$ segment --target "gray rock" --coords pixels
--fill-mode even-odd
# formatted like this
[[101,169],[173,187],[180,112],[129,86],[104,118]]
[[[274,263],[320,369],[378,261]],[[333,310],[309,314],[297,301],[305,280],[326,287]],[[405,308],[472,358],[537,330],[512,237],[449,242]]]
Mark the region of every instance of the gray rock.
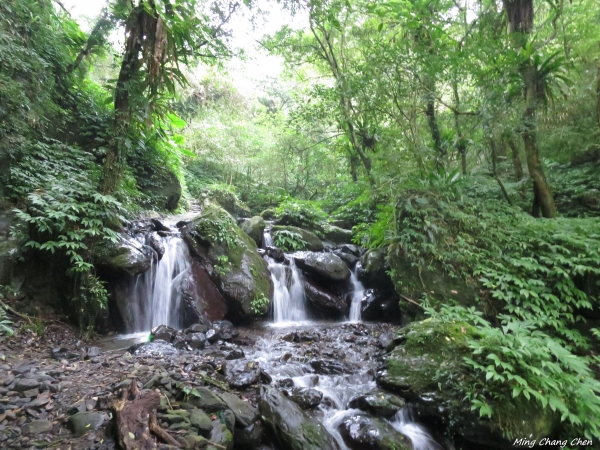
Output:
[[242,230],[256,242],[257,246],[261,246],[262,244],[264,230],[266,226],[266,223],[264,219],[258,216],[255,216],[250,219],[241,225]]
[[104,420],[104,415],[100,413],[90,412],[81,412],[73,415],[69,417],[67,423],[69,428],[75,436],[82,436],[87,432],[91,430],[96,430],[103,424]]
[[118,238],[118,242],[114,243],[103,240],[94,246],[92,252],[92,257],[97,268],[104,272],[114,276],[124,276],[122,275],[134,276],[145,272],[151,267],[152,255],[142,244],[135,239],[121,232]]
[[296,252],[290,255],[294,260],[297,266],[304,271],[311,275],[335,282],[340,282],[348,280],[351,274],[347,265],[342,261],[340,257],[332,253],[323,253],[305,252]]
[[237,389],[241,389],[257,383],[260,377],[260,368],[257,362],[245,360],[232,360],[230,361],[226,361],[223,366],[223,370],[226,380],[231,387]]
[[261,443],[264,432],[264,427],[262,423],[258,420],[244,428],[236,427],[234,431],[234,442],[235,446],[246,447],[253,447],[257,446]]
[[339,450],[338,444],[317,420],[309,416],[296,404],[287,398],[278,390],[274,388],[267,387],[262,389],[259,404],[259,409],[264,423],[268,425],[282,443],[285,450]]
[[203,410],[199,409],[195,409],[190,412],[190,421],[192,426],[196,427],[199,431],[207,433],[211,431],[213,426],[211,421],[207,414]]
[[23,378],[18,380],[13,388],[14,391],[21,392],[29,391],[29,390],[37,388],[40,386],[40,382],[36,379],[30,378]]
[[310,280],[304,280],[303,284],[306,298],[310,304],[312,312],[319,318],[332,319],[338,319],[347,316],[349,308],[347,302],[339,296],[316,284]]
[[352,230],[344,229],[334,225],[330,225],[324,229],[323,233],[326,239],[331,242],[335,244],[341,244],[350,242],[352,238]]
[[409,439],[384,421],[364,415],[357,414],[351,416],[343,421],[338,430],[347,446],[353,450],[412,450],[412,445]]
[[150,355],[154,356],[173,355],[178,353],[178,350],[171,344],[167,342],[158,340],[151,342],[146,342],[133,345],[128,350],[130,353],[136,356]]
[[234,413],[236,421],[236,426],[242,427],[246,427],[252,424],[259,416],[258,409],[254,407],[234,394],[224,392],[219,394],[222,400],[226,403],[228,408]]
[[217,395],[205,387],[196,387],[189,393],[188,403],[209,413],[210,413],[225,409],[227,406],[225,402]]
[[306,409],[310,409],[314,408],[320,404],[323,397],[323,393],[315,389],[306,387],[294,387],[288,396],[291,400],[298,404],[301,408]]
[[50,432],[53,427],[53,423],[46,420],[35,420],[30,422],[23,426],[22,431],[24,435],[28,436],[46,433]]
[[347,405],[351,408],[357,408],[370,413],[376,416],[389,418],[396,414],[401,409],[405,406],[405,402],[402,398],[382,392],[374,392],[372,393],[352,398]]
[[[221,450],[224,448],[227,450],[232,450],[234,442],[233,441],[233,435],[229,430],[226,425],[219,420],[214,420],[212,423],[212,428],[210,438],[210,442],[219,445],[219,450]],[[217,449],[217,447],[212,446],[208,445],[207,450]]]

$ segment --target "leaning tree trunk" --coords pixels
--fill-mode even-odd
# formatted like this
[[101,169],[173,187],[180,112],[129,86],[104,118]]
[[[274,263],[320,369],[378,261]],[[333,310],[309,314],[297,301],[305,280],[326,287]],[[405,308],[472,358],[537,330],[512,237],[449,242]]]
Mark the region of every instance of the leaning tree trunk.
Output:
[[542,216],[546,218],[552,218],[556,217],[556,207],[539,158],[538,148],[536,142],[536,112],[537,96],[535,78],[534,67],[528,64],[522,68],[522,73],[525,80],[526,92],[526,108],[523,117],[523,128],[522,135],[525,148],[528,170],[533,183],[533,191],[534,197],[532,205],[532,216],[537,217]]

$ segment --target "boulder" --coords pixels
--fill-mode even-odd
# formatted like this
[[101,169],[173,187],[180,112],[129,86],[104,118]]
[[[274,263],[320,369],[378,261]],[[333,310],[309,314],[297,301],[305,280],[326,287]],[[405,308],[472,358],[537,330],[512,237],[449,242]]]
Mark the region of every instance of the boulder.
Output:
[[348,315],[348,304],[340,297],[324,288],[318,286],[310,280],[304,280],[303,284],[304,286],[305,296],[309,303],[312,311],[314,315],[320,318],[329,318],[338,319]]
[[[212,428],[210,436],[210,442],[206,449],[209,450],[233,450],[233,444],[234,444],[232,432],[227,428],[226,424],[222,423],[221,420],[217,419],[212,421]],[[217,444],[214,446],[209,444]]]
[[398,431],[393,428],[390,424],[382,420],[362,414],[353,414],[344,420],[338,428],[339,432],[347,446],[353,450],[412,450],[412,445],[409,439]]
[[146,235],[146,245],[153,249],[156,253],[158,261],[163,257],[165,252],[165,248],[162,242],[159,238],[155,233],[150,233]]
[[192,289],[190,289],[191,295],[190,300],[187,302],[198,317],[204,317],[212,321],[221,320],[228,314],[228,306],[227,302],[216,285],[212,280],[205,268],[196,260],[192,260]]
[[249,404],[248,402],[241,399],[237,396],[231,393],[224,392],[219,394],[221,398],[226,404],[229,409],[234,412],[236,426],[241,427],[247,427],[254,423],[259,417],[258,409]]
[[341,228],[333,225],[329,225],[324,228],[323,234],[326,239],[331,242],[335,244],[342,244],[351,242],[352,236],[352,231],[350,230]]
[[350,253],[346,253],[336,249],[332,252],[340,257],[348,266],[348,267],[353,268],[360,259],[360,258]]
[[322,251],[324,248],[323,244],[317,235],[312,232],[299,227],[291,226],[276,225],[272,227],[272,233],[279,231],[289,231],[294,232],[302,236],[302,239],[307,243],[306,250],[316,252]]
[[203,387],[196,387],[189,393],[187,403],[204,411],[207,413],[211,413],[226,409],[227,407],[226,403],[216,394],[207,388]]
[[260,368],[257,362],[242,359],[236,360],[229,360],[224,363],[223,370],[226,380],[231,388],[241,389],[246,388],[258,382],[260,378]]
[[128,276],[132,277],[145,272],[150,269],[152,262],[152,252],[137,240],[125,234],[119,234],[117,243],[104,240],[94,246],[92,250],[92,257],[96,267],[104,273],[110,276]]
[[234,443],[236,447],[247,448],[262,449],[267,447],[259,447],[264,433],[264,427],[260,420],[257,421],[245,427],[241,428],[236,426],[234,430]]
[[145,182],[139,183],[140,189],[143,193],[148,194],[156,207],[170,211],[174,211],[177,207],[182,194],[182,187],[176,174],[167,169],[165,169],[161,174],[150,174],[151,182]]
[[522,397],[512,398],[507,396],[491,405],[494,411],[492,419],[480,416],[478,412],[471,410],[471,403],[464,400],[464,392],[468,391],[473,381],[464,363],[464,357],[470,357],[472,353],[466,337],[475,335],[476,329],[466,323],[458,322],[444,323],[431,319],[420,322],[415,322],[402,329],[389,346],[392,350],[384,359],[383,367],[377,373],[376,381],[380,387],[392,391],[407,401],[422,422],[437,428],[448,428],[451,434],[457,434],[464,440],[476,446],[489,446],[502,449],[513,448],[514,439],[525,436],[537,441],[552,434],[558,422],[557,414],[533,401],[527,402]]
[[224,209],[213,203],[206,201],[200,214],[182,229],[183,238],[190,248],[193,254],[206,269],[208,274],[226,301],[228,308],[228,316],[239,322],[246,321],[250,318],[264,314],[269,308],[269,302],[263,302],[261,308],[256,308],[255,300],[272,298],[273,285],[266,261],[258,254],[256,243],[238,227],[233,219]]
[[379,417],[390,418],[393,416],[405,406],[405,401],[400,397],[383,392],[371,392],[371,393],[354,397],[348,403],[349,408],[357,408]]
[[67,423],[69,428],[76,437],[83,436],[87,432],[91,430],[96,430],[103,424],[104,420],[104,414],[93,412],[79,412],[69,417]]
[[346,264],[336,255],[332,253],[320,253],[305,251],[292,253],[291,256],[294,260],[298,268],[304,271],[310,276],[316,276],[316,278],[336,282],[342,282],[347,281],[350,277],[351,273]]
[[395,293],[384,294],[380,289],[366,289],[363,294],[363,297],[361,301],[361,319],[369,321],[375,321],[392,322],[400,320],[400,311],[398,299]]
[[151,342],[146,342],[135,344],[128,349],[129,352],[135,356],[156,356],[173,355],[178,353],[178,350],[171,344],[167,342],[158,340]]
[[387,249],[374,249],[372,250],[368,250],[361,258],[357,274],[360,281],[364,284],[366,288],[377,288],[386,291],[390,291],[395,288],[387,272],[391,269],[387,261]]
[[262,246],[263,236],[264,230],[266,226],[266,223],[264,219],[258,216],[255,216],[250,219],[242,224],[241,227],[244,232],[253,239],[258,246]]
[[268,387],[262,389],[259,402],[259,409],[264,423],[271,428],[283,448],[291,450],[339,450],[338,444],[320,423],[315,419],[309,416],[295,403],[287,398],[278,390]]
[[228,192],[223,190],[212,190],[204,193],[204,196],[207,197],[217,203],[229,213],[235,217],[251,217],[251,211],[245,203],[238,199],[236,195],[232,192]]
[[288,398],[293,401],[297,404],[303,409],[312,409],[319,405],[323,397],[323,393],[315,389],[306,387],[293,387],[289,393]]
[[276,217],[276,213],[275,209],[271,208],[267,208],[269,209],[264,210],[260,213],[260,217],[264,219],[265,220],[272,220]]

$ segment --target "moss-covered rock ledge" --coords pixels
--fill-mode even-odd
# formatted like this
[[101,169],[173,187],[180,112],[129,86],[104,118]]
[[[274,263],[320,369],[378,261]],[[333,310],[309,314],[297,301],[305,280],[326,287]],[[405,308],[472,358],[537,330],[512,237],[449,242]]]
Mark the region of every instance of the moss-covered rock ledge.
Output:
[[232,216],[220,206],[207,200],[203,204],[202,211],[194,220],[183,227],[182,236],[194,255],[206,269],[228,304],[230,318],[235,321],[242,322],[268,311],[273,291],[273,285],[265,260],[258,254],[256,243],[237,226]]
[[466,397],[473,385],[473,378],[463,360],[472,353],[467,339],[477,337],[475,328],[466,323],[458,322],[443,323],[432,318],[422,321],[413,323],[401,330],[388,347],[389,353],[385,356],[383,368],[377,374],[378,385],[399,395],[412,405],[420,420],[437,428],[441,427],[469,442],[504,449],[512,448],[513,440],[520,437],[538,440],[552,435],[558,421],[557,415],[533,402],[526,402],[514,399],[493,404],[492,418],[480,417],[479,412],[471,410],[471,404]]

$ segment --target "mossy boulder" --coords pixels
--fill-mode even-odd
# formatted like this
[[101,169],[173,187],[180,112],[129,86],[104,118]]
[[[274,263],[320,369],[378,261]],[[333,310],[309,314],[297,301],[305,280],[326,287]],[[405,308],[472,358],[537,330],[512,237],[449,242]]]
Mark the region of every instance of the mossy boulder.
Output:
[[260,213],[260,217],[264,219],[265,220],[272,220],[276,217],[276,213],[275,209],[271,208],[267,208],[269,209],[264,210]]
[[339,244],[350,243],[352,238],[352,231],[347,229],[332,225],[324,227],[323,234],[325,239],[335,244]]
[[206,269],[209,275],[227,302],[228,306],[228,316],[237,322],[246,321],[254,316],[263,314],[268,310],[273,291],[273,286],[266,262],[258,253],[256,244],[235,222],[231,215],[220,206],[209,201],[204,201],[201,213],[192,221],[182,228],[182,237],[190,248],[192,253]]
[[259,409],[263,420],[271,429],[283,448],[291,450],[339,450],[338,444],[320,423],[315,419],[309,416],[295,403],[284,396],[282,392],[274,388],[267,387],[262,389],[259,405]]
[[266,225],[266,223],[264,219],[258,216],[255,216],[241,224],[242,230],[252,238],[258,246],[262,245],[263,235]]
[[317,280],[323,280],[329,282],[343,282],[349,279],[351,275],[350,270],[341,258],[332,253],[321,253],[306,251],[299,251],[290,255],[294,260],[297,266],[311,277]]
[[145,272],[150,269],[152,261],[152,251],[135,239],[123,233],[118,236],[118,242],[112,242],[104,240],[94,246],[92,253],[93,260],[97,268],[102,272],[109,276],[134,276]]
[[272,227],[272,233],[279,231],[288,231],[296,233],[300,235],[305,242],[307,242],[306,250],[319,252],[323,250],[324,248],[323,244],[317,235],[312,232],[299,227],[291,226],[278,225]]
[[494,412],[492,418],[480,417],[478,412],[472,411],[470,402],[465,401],[465,393],[475,381],[464,364],[464,358],[472,354],[468,344],[469,338],[477,338],[476,329],[467,323],[457,322],[442,323],[436,320],[428,319],[408,325],[395,337],[390,345],[391,351],[384,359],[384,365],[377,375],[377,384],[384,389],[391,390],[411,404],[423,422],[446,427],[469,442],[499,448],[511,448],[515,438],[526,437],[537,440],[551,435],[557,423],[557,416],[548,408],[544,409],[533,401],[527,402],[519,398],[499,401],[491,405]]
[[212,190],[208,190],[203,193],[204,197],[210,199],[218,204],[228,212],[235,217],[250,217],[251,213],[250,208],[236,196],[233,192],[229,192],[225,190],[213,189]]

